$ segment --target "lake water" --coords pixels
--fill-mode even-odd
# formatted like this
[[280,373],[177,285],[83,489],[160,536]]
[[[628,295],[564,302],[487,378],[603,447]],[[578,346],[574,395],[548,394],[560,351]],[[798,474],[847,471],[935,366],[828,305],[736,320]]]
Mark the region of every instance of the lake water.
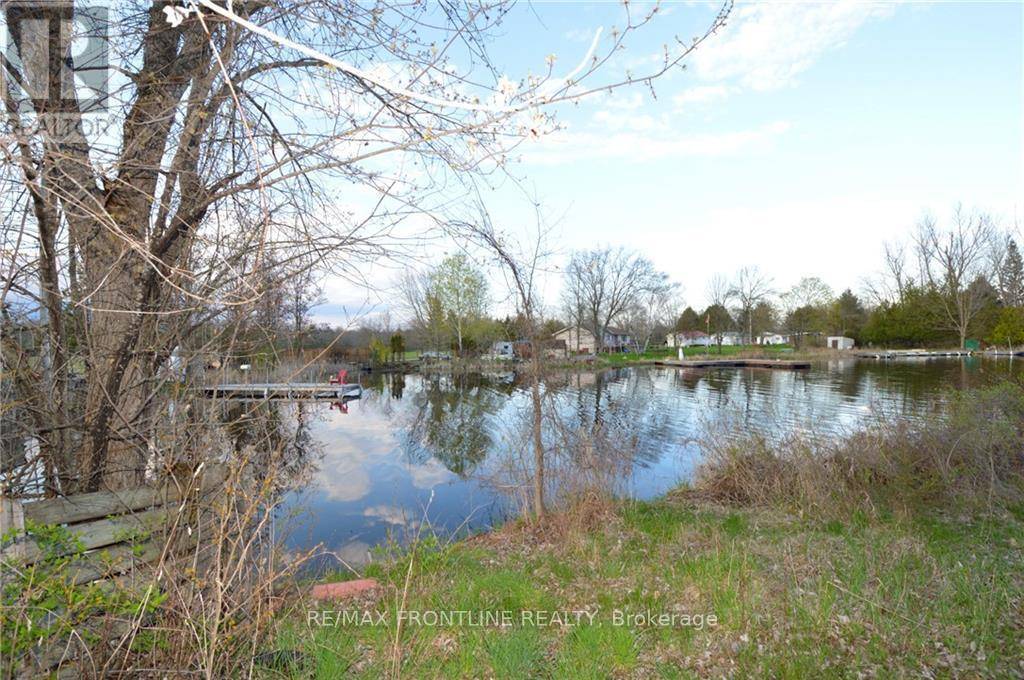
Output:
[[[330,554],[318,563],[365,563],[369,549],[389,539],[405,540],[414,532],[428,528],[443,535],[484,528],[514,512],[516,495],[528,486],[530,451],[525,429],[531,403],[527,386],[511,375],[364,375],[364,396],[347,404],[347,412],[314,401],[279,406],[297,427],[294,434],[312,465],[311,482],[287,498],[287,543],[296,550],[322,544]],[[631,368],[553,376],[545,381],[545,407],[558,416],[558,427],[578,433],[601,431],[604,442],[629,459],[615,462],[616,492],[640,498],[658,496],[691,476],[700,453],[694,439],[716,431],[753,430],[777,435],[798,430],[812,435],[848,432],[882,414],[921,419],[936,411],[950,390],[981,386],[1023,374],[1024,360],[974,358],[879,361],[845,359],[818,363],[810,370]],[[559,470],[564,480],[587,473],[580,458],[574,457]]]

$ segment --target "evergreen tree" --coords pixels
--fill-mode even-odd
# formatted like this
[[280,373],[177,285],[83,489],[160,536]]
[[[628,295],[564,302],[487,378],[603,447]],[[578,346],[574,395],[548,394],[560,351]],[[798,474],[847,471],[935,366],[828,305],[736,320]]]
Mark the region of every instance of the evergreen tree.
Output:
[[858,338],[861,330],[867,319],[867,312],[860,300],[850,289],[846,289],[836,300],[833,304],[831,318],[831,330],[841,335]]
[[1004,305],[1017,307],[1024,306],[1024,263],[1016,243],[1012,238],[1008,238],[1006,255],[999,273],[1000,294]]
[[687,306],[678,319],[673,329],[674,332],[682,332],[702,330],[702,319],[692,307]]
[[715,342],[718,346],[720,353],[723,340],[723,334],[733,329],[735,325],[734,320],[723,304],[713,304],[706,309],[702,315],[702,321],[705,325],[705,330],[713,337]]
[[1003,309],[991,336],[997,345],[1005,345],[1011,349],[1018,348],[1024,343],[1024,309],[1008,307]]

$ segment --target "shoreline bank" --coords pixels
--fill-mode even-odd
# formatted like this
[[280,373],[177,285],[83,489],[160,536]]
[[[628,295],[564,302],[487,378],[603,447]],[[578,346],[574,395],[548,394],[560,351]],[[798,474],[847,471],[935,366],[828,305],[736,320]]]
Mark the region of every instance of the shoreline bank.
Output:
[[[378,587],[363,597],[324,604],[296,598],[278,620],[277,645],[297,653],[290,677],[377,677],[399,673],[411,677],[683,677],[1016,676],[1024,672],[1024,630],[1020,625],[1024,594],[1024,386],[1008,382],[951,399],[946,414],[926,423],[891,422],[824,443],[812,438],[724,438],[709,444],[694,484],[651,501],[615,500],[598,492],[581,493],[541,521],[520,518],[490,532],[446,543],[428,534],[407,548],[391,546],[359,576],[375,579]],[[309,625],[309,608],[377,613],[377,625]],[[489,612],[496,625],[439,625],[454,612]],[[522,612],[586,612],[540,625]]]

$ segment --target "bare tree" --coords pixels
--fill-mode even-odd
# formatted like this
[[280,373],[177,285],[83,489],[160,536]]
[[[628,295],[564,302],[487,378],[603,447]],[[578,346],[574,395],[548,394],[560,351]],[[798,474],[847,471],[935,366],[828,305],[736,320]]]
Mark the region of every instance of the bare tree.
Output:
[[632,251],[621,248],[607,248],[574,252],[565,271],[567,295],[570,299],[579,301],[580,317],[584,322],[582,326],[595,335],[595,351],[600,352],[604,347],[604,337],[610,325],[623,318],[630,309],[640,303],[643,295],[665,284],[662,274],[656,270],[650,260]]
[[[168,358],[176,346],[198,354],[233,347],[259,300],[291,277],[317,264],[360,285],[362,264],[401,252],[395,230],[410,215],[443,213],[452,202],[447,179],[500,171],[510,147],[551,128],[550,107],[601,90],[649,82],[674,68],[725,21],[727,7],[694,42],[676,42],[648,72],[601,80],[596,74],[654,14],[631,15],[599,54],[597,35],[578,67],[562,78],[549,71],[517,82],[496,74],[482,46],[508,8],[502,3],[475,6],[374,4],[195,0],[184,3],[117,3],[111,7],[109,47],[113,74],[98,116],[91,113],[85,97],[67,89],[71,31],[47,28],[70,20],[50,13],[50,3],[2,3],[19,60],[3,55],[3,204],[4,251],[4,301],[10,293],[26,302],[22,320],[41,318],[43,377],[20,379],[17,390],[33,420],[52,493],[135,483],[152,463]],[[431,167],[424,184],[399,171],[402,159]],[[336,198],[339,186],[364,199],[342,208]],[[71,372],[84,366],[80,389],[69,389]],[[217,336],[196,344],[197,330],[212,328]],[[5,356],[16,362],[25,348],[8,346]],[[44,53],[47,69],[30,67]]]
[[286,281],[283,287],[283,306],[282,310],[288,319],[293,351],[298,355],[303,349],[312,324],[310,312],[316,307],[326,302],[323,293],[323,289],[317,284],[314,271],[306,270]]
[[876,276],[864,278],[863,283],[863,288],[868,297],[877,304],[890,303],[896,300],[902,299],[907,289],[914,284],[913,277],[907,272],[907,261],[905,245],[899,242],[888,242],[883,245],[884,253],[884,270]]
[[732,285],[724,275],[716,273],[709,280],[706,290],[706,295],[708,299],[709,305],[720,305],[724,307],[728,307],[733,297],[733,290]]
[[418,328],[426,328],[429,315],[428,307],[429,303],[428,298],[430,290],[430,272],[407,266],[397,278],[394,285],[398,295],[398,306],[404,316],[407,323]]
[[404,270],[395,283],[398,294],[397,306],[403,316],[405,323],[419,334],[422,342],[431,349],[438,350],[447,347],[448,330],[443,307],[432,285],[433,269],[420,269],[410,266]]
[[[570,334],[570,339],[574,337],[576,341],[575,346],[567,349],[578,353],[581,348],[581,337],[578,331],[586,326],[588,322],[587,313],[584,304],[584,289],[582,285],[566,285],[562,287],[561,298],[562,310],[569,327],[575,329],[576,332]],[[572,273],[572,260],[565,272],[567,281],[571,280]]]
[[831,303],[834,297],[831,287],[818,277],[804,277],[785,293],[780,296],[784,312],[788,313],[797,308],[804,306],[813,306],[822,307]]
[[743,267],[738,273],[730,289],[732,298],[736,300],[742,317],[747,323],[747,339],[748,343],[753,341],[753,313],[758,304],[767,300],[773,293],[771,278],[764,274],[755,266]]
[[539,520],[545,517],[545,450],[543,434],[544,417],[541,386],[545,353],[542,344],[542,302],[539,296],[538,279],[542,264],[551,256],[546,248],[547,232],[537,211],[536,229],[531,239],[522,243],[510,234],[502,233],[495,228],[486,209],[480,206],[478,219],[470,222],[458,222],[453,225],[457,232],[469,235],[494,254],[508,282],[508,287],[530,349],[531,435],[534,454],[533,475],[533,508],[535,517]]
[[942,231],[931,217],[926,217],[919,223],[914,242],[917,257],[920,264],[922,280],[939,293],[942,313],[949,329],[957,333],[960,347],[964,349],[971,324],[988,299],[988,286],[975,285],[977,281],[991,278],[989,253],[998,234],[989,215],[964,211],[959,205],[953,212],[951,228]]
[[624,327],[631,337],[636,353],[646,352],[654,334],[659,328],[664,329],[670,327],[678,313],[677,297],[679,285],[668,280],[667,274],[660,273],[652,277],[648,285],[639,295],[637,300],[624,314]]

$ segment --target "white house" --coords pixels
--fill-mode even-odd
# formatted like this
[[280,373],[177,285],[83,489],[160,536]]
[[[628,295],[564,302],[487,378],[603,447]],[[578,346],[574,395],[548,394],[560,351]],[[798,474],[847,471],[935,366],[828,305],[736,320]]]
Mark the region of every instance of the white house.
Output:
[[828,336],[826,340],[826,346],[830,349],[846,350],[853,349],[855,345],[854,339],[842,336]]
[[777,333],[763,333],[755,339],[755,343],[761,345],[779,345],[787,343],[787,337]]
[[718,337],[721,336],[721,343],[723,346],[730,345],[743,345],[743,336],[741,333],[732,331],[727,331],[720,334],[711,334],[711,344],[718,344]]
[[[564,340],[569,353],[592,353],[596,351],[596,341],[594,333],[583,327],[566,327],[554,334],[555,340]],[[603,350],[608,351],[621,351],[629,346],[631,342],[631,338],[629,334],[619,328],[608,327],[604,335]]]
[[683,331],[679,332],[669,333],[666,337],[666,344],[670,347],[708,346],[714,343],[712,337],[701,331]]

